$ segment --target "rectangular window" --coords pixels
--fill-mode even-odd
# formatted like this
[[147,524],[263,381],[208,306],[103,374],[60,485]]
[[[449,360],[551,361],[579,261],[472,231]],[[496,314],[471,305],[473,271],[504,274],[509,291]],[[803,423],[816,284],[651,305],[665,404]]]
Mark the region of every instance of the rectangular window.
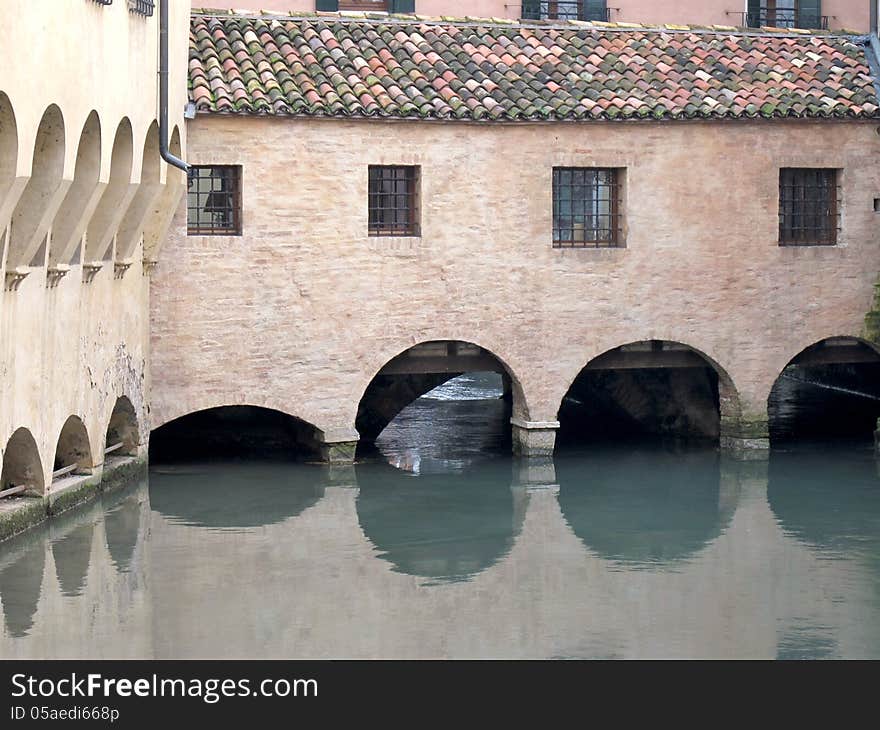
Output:
[[779,241],[781,245],[835,245],[837,240],[838,216],[837,171],[833,169],[793,168],[781,168],[779,179]]
[[369,166],[368,173],[369,180],[368,193],[368,228],[370,236],[419,236],[419,168],[415,166]]
[[609,21],[609,9],[607,5],[607,0],[523,0],[521,8],[521,19],[547,19],[597,21]]
[[187,200],[188,216],[188,235],[241,235],[241,166],[192,166],[188,181],[188,196]]
[[611,168],[576,168],[561,167],[553,169],[553,247],[617,247],[620,241],[619,192],[619,171]]
[[745,26],[754,27],[766,26],[792,28],[828,28],[828,16],[821,16],[821,0],[749,0]]
[[128,0],[128,5],[130,12],[150,17],[154,12],[154,0]]

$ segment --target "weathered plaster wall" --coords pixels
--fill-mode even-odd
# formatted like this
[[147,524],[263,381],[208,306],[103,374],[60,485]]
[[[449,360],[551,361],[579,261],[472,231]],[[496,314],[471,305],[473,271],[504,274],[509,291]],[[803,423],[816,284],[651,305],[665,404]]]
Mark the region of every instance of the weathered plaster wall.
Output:
[[[36,442],[45,483],[49,483],[57,441],[63,425],[71,414],[81,418],[88,432],[94,466],[101,465],[108,423],[118,396],[130,398],[143,426],[146,422],[149,285],[142,266],[142,235],[148,236],[151,259],[157,254],[156,239],[163,237],[161,202],[176,201],[184,186],[183,174],[159,164],[156,133],[159,18],[131,14],[125,1],[106,6],[84,0],[5,0],[0,8],[0,44],[4,49],[3,73],[0,79],[0,242],[0,279],[5,285],[0,295],[0,458],[16,429],[27,428]],[[189,0],[171,0],[170,34],[171,74],[170,125],[177,130],[179,148],[186,144],[183,111],[185,103]],[[20,255],[23,230],[34,230],[36,256]],[[103,258],[101,271],[89,282],[83,272],[83,259]],[[119,129],[128,140],[129,153],[113,162],[114,144]],[[95,229],[105,231],[110,245],[106,256],[95,250]],[[46,109],[60,124],[40,127]],[[96,217],[106,213],[107,226],[93,226]]]
[[[859,336],[872,301],[880,242],[872,202],[880,190],[879,139],[873,124],[786,122],[481,125],[461,123],[403,123],[200,116],[188,130],[191,162],[243,165],[243,237],[186,237],[183,204],[176,215],[163,263],[152,279],[152,428],[194,410],[229,404],[253,404],[288,412],[328,432],[351,432],[360,398],[374,374],[389,360],[417,342],[444,339],[471,341],[490,350],[507,365],[514,379],[514,414],[534,422],[552,421],[572,380],[590,359],[626,343],[654,339],[682,342],[707,355],[731,380],[746,419],[766,420],[766,400],[776,376],[803,348],[829,336]],[[607,250],[558,250],[551,247],[551,173],[556,165],[625,167],[626,248]],[[842,231],[835,247],[785,248],[778,246],[778,167],[812,166],[840,168]],[[367,237],[367,168],[369,164],[421,165],[421,238]]]

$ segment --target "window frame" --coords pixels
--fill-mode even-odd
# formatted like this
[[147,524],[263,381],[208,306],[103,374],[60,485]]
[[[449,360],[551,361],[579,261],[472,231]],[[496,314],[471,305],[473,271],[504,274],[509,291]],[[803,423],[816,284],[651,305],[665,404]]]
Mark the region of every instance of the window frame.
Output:
[[[623,200],[622,195],[626,168],[616,167],[589,167],[565,165],[557,165],[552,168],[551,199],[551,240],[553,249],[613,249],[625,247],[622,204]],[[586,220],[595,216],[586,213],[587,197],[580,200],[585,212],[580,216],[583,234],[583,240],[576,240],[577,218],[573,212],[567,217],[571,222],[570,227],[559,225],[564,218],[557,209],[562,201],[560,193],[565,186],[573,190],[578,187],[587,188],[587,175],[595,176],[596,184],[590,196],[592,205],[606,200],[610,204],[608,213],[596,212],[595,218],[607,217],[610,221],[607,228],[595,225],[587,229]],[[574,174],[582,173],[584,183],[578,184],[574,181],[563,184],[560,178],[563,172]],[[607,199],[595,194],[603,188],[610,188],[610,194]],[[610,182],[602,183],[598,180],[598,176],[603,173],[610,174]],[[608,230],[609,238],[601,238],[594,232]],[[571,237],[567,239],[562,237],[562,233],[567,231]],[[575,202],[573,194],[569,200],[573,208]],[[586,235],[588,231],[594,234],[591,238]]]
[[[368,168],[367,213],[368,237],[421,237],[421,165],[374,165],[370,164]],[[408,205],[402,208],[396,205],[396,199],[402,195],[395,190],[391,192],[374,189],[374,183],[385,184],[392,183],[396,186],[400,182],[406,183],[406,189],[403,195]],[[404,225],[398,225],[396,219],[393,223],[377,220],[376,212],[391,211],[395,214],[401,210],[406,211],[407,219]],[[391,177],[376,176],[373,171],[378,171]],[[382,205],[389,199],[395,199],[392,205]],[[396,177],[402,170],[403,178]]]
[[[241,165],[211,164],[191,165],[191,171],[188,177],[187,194],[187,236],[241,236],[243,231],[242,222],[243,213],[242,206],[243,170]],[[232,215],[232,224],[228,226],[202,225],[193,222],[190,215],[191,211],[200,209],[198,204],[194,207],[190,205],[190,187],[194,179],[219,179],[213,175],[202,177],[196,176],[194,171],[207,169],[212,170],[227,170],[233,173],[225,178],[234,181],[234,187],[232,191],[216,190],[210,190],[202,192],[196,191],[197,201],[200,194],[205,195],[207,205],[207,197],[214,193],[231,194],[231,204],[228,208]]]
[[[780,247],[836,246],[839,240],[841,213],[841,205],[840,184],[841,170],[837,168],[821,167],[780,167],[778,181],[778,243]],[[831,176],[831,185],[802,182],[798,184],[787,181],[786,176],[793,173],[817,175],[821,172]],[[805,191],[812,189],[817,191],[826,190],[831,191],[825,212],[819,211],[817,205],[812,211],[805,208],[804,203],[820,203],[827,202],[819,197],[811,199],[805,197]],[[815,225],[809,227],[805,225],[795,226],[793,222],[799,219],[802,221],[812,219]],[[826,225],[817,225],[821,219]],[[790,219],[791,223],[786,223],[786,218]]]

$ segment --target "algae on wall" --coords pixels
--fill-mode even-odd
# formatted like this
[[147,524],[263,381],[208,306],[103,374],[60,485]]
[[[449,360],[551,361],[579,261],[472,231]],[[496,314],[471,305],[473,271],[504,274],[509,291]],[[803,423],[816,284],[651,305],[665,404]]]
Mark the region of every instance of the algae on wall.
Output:
[[880,345],[880,279],[874,286],[874,298],[872,307],[865,317],[865,338],[875,344]]

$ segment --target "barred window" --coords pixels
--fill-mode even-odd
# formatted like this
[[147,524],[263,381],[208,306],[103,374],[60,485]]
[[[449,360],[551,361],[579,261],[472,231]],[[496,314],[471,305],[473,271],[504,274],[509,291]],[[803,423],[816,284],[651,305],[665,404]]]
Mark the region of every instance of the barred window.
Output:
[[420,170],[417,166],[369,166],[368,175],[369,180],[368,193],[368,231],[370,236],[419,236],[419,195],[418,191]]
[[521,19],[549,19],[595,21],[609,21],[609,10],[607,6],[607,0],[523,0],[521,7]]
[[150,17],[154,12],[154,0],[128,0],[128,7],[131,12]]
[[608,168],[578,168],[561,167],[553,169],[553,247],[614,247],[620,244],[619,189],[619,170]]
[[779,179],[779,241],[781,245],[835,245],[837,240],[838,216],[837,171],[833,169],[795,168],[781,168]]
[[187,217],[188,235],[241,235],[241,166],[192,166],[188,179]]

